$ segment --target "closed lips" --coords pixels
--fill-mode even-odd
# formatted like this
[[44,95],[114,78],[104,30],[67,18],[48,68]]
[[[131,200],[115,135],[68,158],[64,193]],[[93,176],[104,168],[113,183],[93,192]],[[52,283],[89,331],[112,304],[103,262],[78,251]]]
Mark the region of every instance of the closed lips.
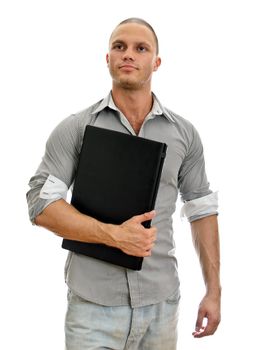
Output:
[[136,69],[138,68],[132,65],[123,65],[118,68],[125,68],[132,69]]

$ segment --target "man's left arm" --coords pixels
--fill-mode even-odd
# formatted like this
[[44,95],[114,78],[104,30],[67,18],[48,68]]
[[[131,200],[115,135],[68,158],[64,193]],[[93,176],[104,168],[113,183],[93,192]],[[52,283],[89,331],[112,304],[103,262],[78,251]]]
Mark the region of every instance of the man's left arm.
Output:
[[[193,242],[200,261],[206,289],[206,293],[199,306],[198,315],[193,335],[195,338],[199,338],[214,334],[220,322],[220,301],[221,297],[220,274],[220,253],[218,227],[217,215],[211,215],[191,222],[191,227]],[[207,319],[206,325],[203,323]]]
[[[194,243],[200,262],[206,287],[206,293],[200,304],[195,328],[194,337],[198,338],[213,334],[216,330],[220,321],[220,295],[221,293],[219,271],[220,265],[219,239],[217,218],[218,210],[218,196],[217,192],[212,192],[207,179],[205,168],[205,163],[202,143],[199,135],[196,129],[191,125],[186,123],[185,128],[187,137],[185,143],[189,146],[178,175],[178,184],[182,200],[184,204],[182,208],[181,215],[186,217],[191,224],[192,235]],[[207,318],[207,324],[203,323]]]

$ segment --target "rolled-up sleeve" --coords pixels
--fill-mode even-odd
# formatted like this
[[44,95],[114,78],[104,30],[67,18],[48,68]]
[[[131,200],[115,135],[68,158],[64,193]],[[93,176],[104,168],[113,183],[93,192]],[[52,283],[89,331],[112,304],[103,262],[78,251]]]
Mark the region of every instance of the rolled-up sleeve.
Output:
[[189,135],[189,141],[190,139],[188,150],[180,169],[178,177],[178,185],[180,192],[181,198],[184,203],[183,207],[181,211],[181,216],[184,216],[191,222],[210,215],[218,214],[218,196],[217,192],[211,192],[210,185],[207,179],[205,168],[205,164],[202,143],[199,135],[196,129],[192,125]]
[[45,153],[39,166],[34,176],[30,179],[29,184],[30,188],[26,195],[28,205],[29,215],[31,222],[34,223],[36,216],[40,214],[48,205],[57,200],[62,198],[65,199],[67,192],[73,181],[78,160],[82,139],[81,133],[76,116],[72,115],[61,122],[54,130],[51,134],[46,144]]

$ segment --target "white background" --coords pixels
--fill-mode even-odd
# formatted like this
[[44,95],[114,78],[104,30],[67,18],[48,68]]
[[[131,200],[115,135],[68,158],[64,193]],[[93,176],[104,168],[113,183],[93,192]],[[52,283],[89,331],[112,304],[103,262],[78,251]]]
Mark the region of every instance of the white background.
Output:
[[153,81],[153,89],[161,101],[172,110],[193,122],[200,133],[204,144],[207,170],[212,189],[219,191],[223,297],[222,306],[222,322],[215,336],[199,340],[192,338],[198,304],[204,293],[203,283],[197,259],[192,247],[189,224],[179,220],[179,204],[174,225],[182,289],[181,314],[179,329],[179,350],[214,349],[258,349],[258,217],[258,128],[256,123],[259,111],[258,102],[259,60],[258,35],[259,31],[257,1],[221,0],[187,0],[155,1],[149,0],[113,1],[48,0],[42,1],[9,1],[1,2],[0,9],[1,61],[0,69],[1,127],[0,146],[1,158],[1,250],[0,347],[5,350],[14,349],[63,349],[63,327],[66,304],[66,288],[63,278],[63,268],[66,252],[60,248],[61,240],[45,230],[33,227],[28,219],[25,195],[29,179],[34,173],[43,153],[47,137],[56,124],[69,115],[86,107],[105,96],[112,85],[105,61],[109,35],[117,23],[126,18],[136,16],[144,18],[154,26],[160,41],[162,64]]

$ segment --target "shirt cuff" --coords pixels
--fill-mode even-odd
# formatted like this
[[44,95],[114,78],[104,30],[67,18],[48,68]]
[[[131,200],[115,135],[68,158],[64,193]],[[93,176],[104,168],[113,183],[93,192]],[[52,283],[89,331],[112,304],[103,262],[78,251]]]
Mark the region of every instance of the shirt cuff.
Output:
[[185,202],[185,203],[182,208],[180,214],[181,218],[186,217],[190,222],[190,218],[197,217],[203,217],[215,214],[217,213],[218,205],[218,192],[214,192],[210,194],[196,199]]
[[47,179],[40,192],[39,198],[43,199],[52,200],[63,198],[65,200],[67,196],[68,188],[66,184],[65,183],[54,176],[53,175],[49,175]]

